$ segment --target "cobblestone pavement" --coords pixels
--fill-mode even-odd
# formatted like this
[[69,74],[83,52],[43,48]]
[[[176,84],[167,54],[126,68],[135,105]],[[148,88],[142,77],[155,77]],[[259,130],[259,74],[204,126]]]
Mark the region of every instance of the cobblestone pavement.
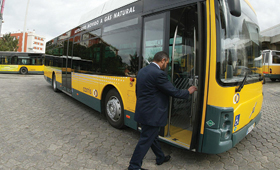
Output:
[[[54,93],[50,85],[44,79],[42,75],[24,75],[0,74],[0,169],[30,170],[35,169],[47,169],[84,170],[88,169],[105,170],[122,170],[126,169],[131,156],[139,137],[139,133],[129,128],[121,130],[115,129],[108,124],[105,118],[98,113],[63,93]],[[176,148],[162,142],[162,148],[166,154],[171,154],[171,161],[160,166],[155,166],[155,157],[150,150],[144,160],[143,167],[148,169],[157,170],[214,169],[280,169],[280,127],[279,123],[280,117],[280,82],[272,82],[267,79],[267,83],[264,86],[264,99],[262,111],[263,113],[262,118],[259,124],[249,135],[233,148],[225,153],[214,155],[202,154]]]

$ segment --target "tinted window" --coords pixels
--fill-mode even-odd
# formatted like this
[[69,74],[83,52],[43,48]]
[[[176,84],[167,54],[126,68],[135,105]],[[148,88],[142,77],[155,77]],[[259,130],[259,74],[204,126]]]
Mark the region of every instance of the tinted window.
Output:
[[89,73],[100,73],[100,49],[101,47],[100,40],[99,38],[97,39],[93,39],[74,44],[73,53],[73,67],[76,72]]
[[31,61],[30,57],[22,56],[18,56],[18,64],[21,65],[31,65]]
[[5,57],[4,56],[0,56],[0,64],[5,64]]
[[100,35],[101,37],[101,29],[99,29],[83,34],[83,40],[85,40],[99,37]]
[[105,27],[104,28],[104,33],[111,32],[109,31],[117,30],[121,28],[126,28],[130,26],[137,25],[138,23],[138,18],[133,18],[135,19],[132,19],[122,22],[115,24]]
[[280,64],[280,52],[273,52],[273,56],[272,63],[276,64]]
[[134,28],[133,27],[122,30],[124,32],[121,32],[105,36],[102,37],[102,45],[103,49],[102,54],[102,73],[115,75],[128,76],[135,75],[138,69],[139,59],[140,33],[140,27],[136,27]]

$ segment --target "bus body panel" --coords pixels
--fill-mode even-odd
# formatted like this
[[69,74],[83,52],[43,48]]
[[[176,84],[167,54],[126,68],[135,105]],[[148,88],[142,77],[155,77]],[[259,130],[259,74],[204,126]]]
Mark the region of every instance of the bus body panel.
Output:
[[91,75],[76,73],[72,73],[72,88],[78,91],[93,97],[101,101],[103,92],[106,86],[110,85],[117,89],[117,90],[122,98],[124,105],[124,109],[133,112],[135,111],[136,100],[135,89],[136,82],[134,79],[134,82],[130,81],[130,77],[121,77],[111,76],[95,75]]
[[[103,91],[106,86],[111,85],[118,90],[122,98],[124,105],[125,118],[125,122],[126,126],[130,127],[136,130],[137,128],[137,124],[134,120],[134,113],[136,102],[135,88],[136,80],[130,81],[130,77],[118,77],[110,76],[94,75],[90,75],[78,73],[72,73],[72,97],[99,112],[101,112],[101,98]],[[61,76],[61,71],[50,67],[46,67],[44,76],[47,82],[52,83],[52,74],[55,73],[57,78]],[[121,86],[118,84],[125,82],[126,86]],[[58,85],[61,86],[61,81],[57,80]],[[62,90],[61,88],[60,86],[60,90]]]

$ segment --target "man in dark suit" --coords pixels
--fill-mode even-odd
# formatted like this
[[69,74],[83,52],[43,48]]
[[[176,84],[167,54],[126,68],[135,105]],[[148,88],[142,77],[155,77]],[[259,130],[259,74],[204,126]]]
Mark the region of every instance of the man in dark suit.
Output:
[[130,161],[129,170],[141,169],[143,159],[150,147],[156,156],[156,164],[159,165],[170,160],[171,156],[165,156],[162,150],[158,139],[159,129],[167,124],[168,112],[169,100],[169,96],[178,98],[187,99],[190,93],[191,94],[198,89],[194,86],[190,87],[187,91],[187,89],[180,90],[175,88],[169,80],[165,71],[166,67],[169,62],[169,57],[167,53],[163,51],[156,53],[151,64],[141,69],[137,75],[136,92],[137,101],[136,105],[136,109],[134,118],[137,122],[141,124],[141,133],[140,138]]

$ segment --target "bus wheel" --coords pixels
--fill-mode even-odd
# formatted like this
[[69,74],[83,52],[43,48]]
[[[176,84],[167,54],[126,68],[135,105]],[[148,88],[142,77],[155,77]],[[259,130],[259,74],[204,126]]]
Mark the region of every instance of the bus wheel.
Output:
[[107,94],[105,100],[105,112],[108,122],[109,120],[110,125],[118,129],[120,129],[124,127],[124,112],[122,100],[119,94],[116,89],[111,89]]
[[277,80],[275,78],[271,78],[270,77],[271,81],[275,82]]
[[56,77],[54,73],[52,79],[52,85],[54,92],[58,92],[59,91],[57,87]]
[[28,73],[28,69],[26,67],[22,67],[20,70],[20,73],[23,74],[23,75]]

